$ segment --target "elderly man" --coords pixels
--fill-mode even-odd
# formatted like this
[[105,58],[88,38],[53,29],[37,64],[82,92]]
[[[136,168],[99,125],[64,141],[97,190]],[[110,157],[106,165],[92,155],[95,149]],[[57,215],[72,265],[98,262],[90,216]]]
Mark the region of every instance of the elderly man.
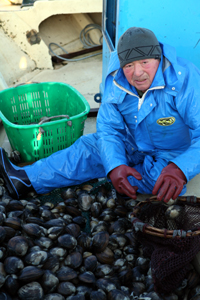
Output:
[[1,175],[4,179],[10,194],[17,199],[33,189],[39,194],[46,193],[56,188],[75,185],[96,178],[108,177],[117,191],[136,200],[136,192],[157,195],[158,200],[168,202],[170,198],[175,199],[186,192],[186,183],[200,172],[200,103],[199,98],[200,72],[192,63],[176,56],[176,52],[173,47],[159,43],[154,33],[146,28],[131,27],[119,39],[117,50],[112,55],[107,78],[105,84],[105,89],[97,120],[97,132],[93,134],[82,136],[70,147],[55,153],[47,158],[39,160],[32,165],[21,168],[13,165],[7,158],[4,150],[0,149],[0,161]]

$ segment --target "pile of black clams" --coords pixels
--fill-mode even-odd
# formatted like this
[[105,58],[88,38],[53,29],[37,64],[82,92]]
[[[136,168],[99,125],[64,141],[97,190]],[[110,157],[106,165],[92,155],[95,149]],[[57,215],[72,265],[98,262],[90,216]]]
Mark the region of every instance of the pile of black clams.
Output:
[[44,203],[35,195],[27,195],[27,199],[16,200],[11,198],[7,192],[3,180],[0,180],[0,300],[6,299],[21,300],[112,300],[129,300],[133,299],[148,300],[157,300],[200,299],[199,275],[192,269],[189,275],[178,289],[168,295],[160,295],[155,292],[151,272],[150,259],[143,257],[141,247],[133,232],[130,218],[133,208],[136,204],[136,200],[122,198],[113,188],[109,188],[104,184],[99,186],[96,193],[91,193],[92,187],[89,183],[79,187],[63,189],[61,193],[62,201],[54,205],[51,201]]

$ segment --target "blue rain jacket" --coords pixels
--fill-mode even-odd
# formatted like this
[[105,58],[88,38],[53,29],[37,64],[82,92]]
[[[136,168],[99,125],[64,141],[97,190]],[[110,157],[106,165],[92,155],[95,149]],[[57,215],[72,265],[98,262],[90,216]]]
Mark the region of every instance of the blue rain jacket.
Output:
[[[97,118],[97,132],[93,134],[82,136],[70,147],[24,168],[33,186],[38,193],[44,193],[56,188],[78,184],[94,178],[105,177],[114,168],[122,164],[133,166],[142,174],[143,178],[140,182],[130,175],[129,180],[131,184],[139,187],[138,192],[143,193],[151,193],[156,181],[162,170],[169,162],[174,162],[184,173],[188,181],[200,172],[200,72],[195,65],[184,59],[177,57],[175,49],[168,45],[161,44],[163,55],[152,84],[143,96],[143,102],[139,110],[138,107],[139,98],[135,88],[128,83],[120,67],[116,51],[112,53],[102,101]],[[186,192],[185,186],[181,194]]]

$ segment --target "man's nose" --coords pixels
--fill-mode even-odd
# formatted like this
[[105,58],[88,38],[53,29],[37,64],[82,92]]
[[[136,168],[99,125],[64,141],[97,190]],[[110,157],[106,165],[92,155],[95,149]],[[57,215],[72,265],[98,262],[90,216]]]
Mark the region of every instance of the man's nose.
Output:
[[142,66],[138,63],[136,63],[134,67],[134,75],[138,77],[142,75],[143,71]]

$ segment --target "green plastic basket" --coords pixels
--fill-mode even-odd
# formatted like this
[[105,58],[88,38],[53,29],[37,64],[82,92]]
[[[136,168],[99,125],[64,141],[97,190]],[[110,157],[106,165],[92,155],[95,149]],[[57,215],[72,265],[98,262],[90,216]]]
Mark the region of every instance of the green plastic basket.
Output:
[[[68,147],[74,143],[79,137],[83,135],[84,125],[85,121],[90,110],[90,106],[84,97],[74,88],[67,84],[54,82],[49,82],[45,83],[35,83],[27,84],[7,89],[0,92],[0,117],[2,121],[11,146],[13,150],[18,150],[21,155],[21,162],[33,162],[43,158],[47,157],[53,153]],[[41,124],[41,117],[55,117]],[[59,115],[63,116],[57,117]]]

